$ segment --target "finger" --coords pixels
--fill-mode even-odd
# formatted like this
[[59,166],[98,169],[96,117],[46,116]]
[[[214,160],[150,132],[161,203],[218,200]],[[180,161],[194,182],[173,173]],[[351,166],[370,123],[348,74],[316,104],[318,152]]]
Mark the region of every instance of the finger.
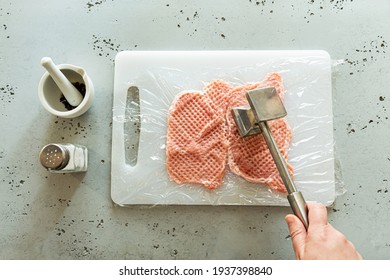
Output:
[[285,217],[285,220],[288,226],[292,240],[293,248],[296,254],[297,258],[298,260],[302,254],[304,250],[305,242],[307,233],[305,227],[301,221],[297,216],[290,214]]
[[323,226],[328,224],[327,217],[327,211],[325,206],[321,204],[317,203],[309,203],[307,204],[308,210],[308,211],[309,228],[314,226]]

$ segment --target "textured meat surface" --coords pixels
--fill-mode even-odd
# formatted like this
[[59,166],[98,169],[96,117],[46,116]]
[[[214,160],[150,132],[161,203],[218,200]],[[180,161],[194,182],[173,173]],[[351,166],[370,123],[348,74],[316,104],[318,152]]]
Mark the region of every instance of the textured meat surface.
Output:
[[222,80],[212,80],[204,89],[204,91],[205,95],[209,97],[211,101],[211,105],[216,112],[217,114],[221,114],[224,119],[225,115],[227,108],[229,104],[229,100],[231,96],[230,93],[232,89],[232,87]]
[[213,86],[209,85],[205,94],[198,92],[186,92],[178,96],[171,106],[168,118],[167,149],[167,168],[170,178],[179,184],[186,183],[196,183],[201,184],[210,189],[214,189],[222,184],[226,165],[227,146],[228,146],[224,113],[226,109],[222,111],[215,109],[220,106],[220,102],[224,102],[222,97],[218,96],[219,89],[224,88],[223,84],[216,82]]
[[[280,75],[276,73],[268,74],[262,82],[250,84],[234,88],[231,93],[231,98],[226,115],[228,130],[228,138],[229,142],[228,155],[228,164],[231,171],[251,182],[258,183],[266,183],[271,188],[282,192],[286,191],[271,154],[262,135],[260,134],[243,138],[239,134],[231,113],[231,108],[248,104],[247,100],[245,96],[246,91],[266,87],[272,86],[276,88],[278,94],[283,98],[284,94],[283,84]],[[288,153],[288,148],[291,141],[292,135],[290,128],[284,119],[278,119],[273,121],[268,122],[272,134],[284,158],[287,159]],[[291,165],[287,164],[291,174],[293,174]]]
[[[179,184],[186,183],[194,183],[201,184],[210,189],[216,188],[222,184],[227,163],[232,172],[251,182],[266,184],[271,188],[282,192],[286,191],[269,150],[262,135],[257,135],[243,138],[239,134],[231,113],[231,108],[249,104],[244,94],[250,90],[271,86],[275,87],[282,100],[285,94],[281,77],[278,73],[270,73],[263,81],[256,83],[250,83],[237,87],[233,87],[221,80],[214,80],[204,88],[203,92],[184,92],[175,99],[170,108],[168,118],[167,148],[166,152],[167,158],[167,168],[170,178]],[[272,133],[283,156],[286,160],[289,146],[292,136],[291,130],[284,119],[278,119],[268,123]],[[292,175],[292,167],[287,163]]]

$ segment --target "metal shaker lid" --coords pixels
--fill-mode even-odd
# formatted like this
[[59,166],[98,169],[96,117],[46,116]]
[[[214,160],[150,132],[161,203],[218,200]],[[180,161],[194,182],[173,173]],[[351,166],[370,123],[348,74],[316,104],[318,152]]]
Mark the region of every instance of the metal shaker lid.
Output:
[[62,169],[68,164],[69,160],[69,152],[67,148],[65,146],[57,144],[49,144],[42,148],[42,149],[39,156],[41,164],[46,168],[49,169],[56,170],[60,170]]

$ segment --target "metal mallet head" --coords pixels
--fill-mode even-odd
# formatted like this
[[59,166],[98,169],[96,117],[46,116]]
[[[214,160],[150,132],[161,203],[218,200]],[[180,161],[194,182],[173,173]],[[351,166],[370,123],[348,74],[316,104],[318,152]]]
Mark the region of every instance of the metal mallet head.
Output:
[[263,121],[263,122],[283,117],[287,115],[285,108],[275,88],[276,87],[267,87],[246,92],[246,96],[250,105],[238,107],[232,109],[233,118],[237,126],[240,136],[243,137],[261,133],[261,129],[258,125],[259,122]]

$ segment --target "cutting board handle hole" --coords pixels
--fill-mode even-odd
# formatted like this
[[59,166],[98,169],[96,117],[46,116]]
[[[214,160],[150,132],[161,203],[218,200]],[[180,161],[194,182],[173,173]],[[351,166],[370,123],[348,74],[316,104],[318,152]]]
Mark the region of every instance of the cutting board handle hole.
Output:
[[130,86],[128,89],[126,101],[125,118],[124,125],[125,161],[127,165],[134,167],[137,163],[141,128],[140,107],[139,89],[135,86]]

